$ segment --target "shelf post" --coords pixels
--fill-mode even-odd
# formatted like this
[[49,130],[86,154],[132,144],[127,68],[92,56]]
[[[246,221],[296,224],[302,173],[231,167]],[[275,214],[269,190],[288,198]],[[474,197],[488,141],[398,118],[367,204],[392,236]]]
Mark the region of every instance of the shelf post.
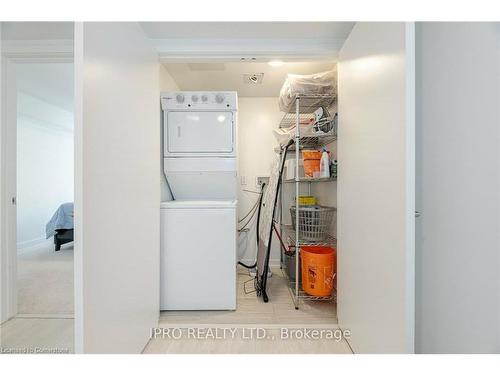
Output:
[[295,144],[295,196],[296,213],[295,222],[296,226],[295,235],[295,245],[296,253],[295,266],[296,270],[295,275],[295,309],[298,309],[299,301],[299,271],[300,253],[299,230],[299,205],[300,183],[299,169],[300,147],[300,99],[297,95],[295,105],[296,103],[296,121]]

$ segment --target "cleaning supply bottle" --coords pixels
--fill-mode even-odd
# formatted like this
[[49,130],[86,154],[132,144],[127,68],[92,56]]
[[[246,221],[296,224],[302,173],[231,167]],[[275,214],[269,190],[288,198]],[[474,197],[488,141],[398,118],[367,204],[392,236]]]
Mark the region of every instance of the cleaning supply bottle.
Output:
[[331,176],[332,178],[337,179],[338,162],[337,160],[333,160],[331,166]]
[[328,178],[330,177],[329,158],[328,152],[324,148],[323,150],[320,162],[320,178]]

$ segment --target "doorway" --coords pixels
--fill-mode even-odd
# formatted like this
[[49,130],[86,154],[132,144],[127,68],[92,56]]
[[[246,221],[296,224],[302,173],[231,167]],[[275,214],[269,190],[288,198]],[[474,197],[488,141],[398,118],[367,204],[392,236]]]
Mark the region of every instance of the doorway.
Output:
[[[179,304],[173,308],[161,308],[159,327],[186,330],[186,326],[227,328],[229,324],[237,325],[244,330],[264,329],[277,338],[280,328],[315,327],[330,332],[340,332],[337,322],[333,272],[330,292],[322,297],[301,293],[299,299],[295,295],[296,255],[292,235],[291,205],[294,207],[295,186],[293,177],[285,176],[275,217],[277,234],[273,233],[267,285],[268,304],[255,288],[255,274],[258,249],[256,238],[264,222],[262,213],[267,203],[261,203],[261,194],[266,194],[266,187],[259,184],[260,179],[269,181],[271,171],[281,155],[279,142],[275,137],[280,128],[284,135],[292,134],[287,125],[295,118],[280,106],[280,91],[290,76],[310,77],[327,76],[328,107],[333,119],[336,109],[336,62],[333,58],[292,60],[280,56],[280,60],[234,61],[219,59],[215,62],[187,61],[163,62],[161,67],[162,97],[176,97],[177,92],[185,97],[185,107],[195,107],[204,93],[209,98],[214,92],[224,93],[229,106],[237,97],[237,112],[236,131],[238,162],[238,178],[235,182],[238,197],[237,260],[239,264],[236,270],[236,309],[205,311],[199,307],[193,310],[184,308]],[[242,352],[305,352],[351,353],[350,348],[344,340],[333,343],[326,340],[289,343],[285,340],[277,340],[272,348],[237,337],[235,343]],[[336,178],[304,180],[303,167],[299,174],[304,183],[300,187],[300,194],[312,196],[333,211],[336,204]],[[165,340],[153,339],[145,349],[146,353],[177,353],[183,350],[198,353],[205,352],[194,339],[182,340],[182,348],[175,342],[169,343],[168,349],[164,349]],[[208,287],[206,292],[200,293],[200,286],[193,290],[205,297],[217,299],[221,290],[220,283],[208,282],[204,269],[189,276]],[[334,249],[336,227],[333,215],[321,234],[325,249]],[[178,188],[170,191],[171,183],[167,184],[168,165],[164,165],[166,175],[162,175],[163,189],[162,200],[180,200]],[[324,144],[329,154],[336,155],[335,129],[328,130],[330,142]],[[162,229],[174,248],[174,241],[168,225],[162,224]],[[162,245],[162,258],[173,260],[175,255]],[[213,252],[205,236],[200,236],[198,228],[198,236],[204,240],[198,246]],[[302,110],[302,117],[312,116],[317,107]],[[213,345],[212,350],[217,353],[228,351],[224,346]],[[175,290],[167,290],[161,294],[167,300],[175,294]],[[170,285],[178,285],[181,276],[176,280],[171,280]],[[287,161],[294,158],[294,152],[290,151]],[[162,277],[170,271],[163,267]],[[178,237],[182,242],[187,235],[182,234]],[[189,299],[199,304],[199,297]],[[231,283],[227,277],[224,287]],[[233,265],[227,265],[229,274]],[[209,289],[218,288],[217,294]],[[174,137],[165,130],[167,137]],[[225,296],[233,298],[229,291]]]
[[73,316],[73,244],[72,240],[73,224],[73,178],[74,174],[73,151],[73,63],[34,63],[34,64],[16,64],[17,98],[17,187],[16,192],[17,204],[17,302],[18,314],[33,316]]
[[[72,38],[73,28],[72,23],[58,23],[42,25],[27,23],[2,23],[2,62],[3,126],[2,145],[6,145],[1,173],[5,178],[8,209],[6,222],[1,229],[6,231],[6,241],[3,245],[2,261],[8,260],[7,284],[2,293],[2,323],[1,328],[2,348],[28,353],[47,350],[51,353],[68,353],[73,351],[74,344],[73,323],[74,312],[73,219],[74,142],[73,127],[73,83],[74,79],[72,49],[68,38]],[[44,29],[59,30],[57,35],[50,34],[51,40],[45,39]],[[16,38],[21,37],[30,38],[28,42]],[[37,49],[45,52],[36,53]]]

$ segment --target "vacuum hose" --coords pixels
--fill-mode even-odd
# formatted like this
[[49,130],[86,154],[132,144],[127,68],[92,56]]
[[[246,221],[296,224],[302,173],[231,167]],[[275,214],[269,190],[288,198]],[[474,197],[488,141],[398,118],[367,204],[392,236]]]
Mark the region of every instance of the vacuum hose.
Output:
[[[259,225],[261,209],[263,197],[263,192],[265,185],[264,181],[261,185],[261,191],[258,206],[257,216],[256,227],[256,238],[257,246],[258,248],[259,240]],[[238,264],[248,269],[252,269],[256,267],[257,265],[257,259],[253,265],[247,265],[240,261],[239,260]]]

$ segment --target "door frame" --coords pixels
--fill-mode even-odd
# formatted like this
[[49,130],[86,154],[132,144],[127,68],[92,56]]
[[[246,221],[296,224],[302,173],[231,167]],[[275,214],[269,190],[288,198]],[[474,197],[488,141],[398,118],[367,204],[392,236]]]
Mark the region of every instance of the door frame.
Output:
[[2,41],[0,60],[1,73],[0,81],[1,103],[0,101],[1,115],[0,148],[1,152],[0,165],[1,194],[0,201],[0,230],[1,236],[0,249],[1,265],[0,318],[0,323],[9,320],[17,315],[17,241],[16,237],[17,229],[17,208],[12,200],[17,194],[16,178],[17,158],[16,152],[17,128],[17,85],[15,79],[15,66],[19,64],[46,63],[73,63],[73,41],[63,40],[42,40],[40,41]]
[[[280,45],[274,40],[268,41],[269,47],[264,54],[256,41],[250,40],[251,47],[245,50],[240,47],[249,41],[238,40],[219,46],[214,51],[210,47],[210,38],[197,38],[187,39],[181,47],[174,38],[170,40],[156,40],[154,46],[158,52],[160,63],[237,61],[243,56],[248,57],[255,56],[259,59],[270,59],[282,56],[295,61],[334,60],[339,61],[339,54],[343,44],[338,41],[327,43],[318,40],[313,46],[308,46],[300,40],[295,43],[289,43],[273,51],[273,46]],[[405,188],[406,196],[405,202],[407,210],[405,219],[406,227],[406,245],[404,250],[406,259],[405,268],[405,287],[407,292],[406,305],[406,353],[414,353],[415,347],[415,193],[415,54],[415,22],[403,22],[405,31],[405,45],[414,47],[406,50],[405,56],[407,72],[405,90],[406,95],[405,110],[405,124],[407,128],[405,141],[406,153],[406,172],[407,184]],[[333,47],[338,49],[332,52]],[[349,328],[338,326],[342,329]]]

